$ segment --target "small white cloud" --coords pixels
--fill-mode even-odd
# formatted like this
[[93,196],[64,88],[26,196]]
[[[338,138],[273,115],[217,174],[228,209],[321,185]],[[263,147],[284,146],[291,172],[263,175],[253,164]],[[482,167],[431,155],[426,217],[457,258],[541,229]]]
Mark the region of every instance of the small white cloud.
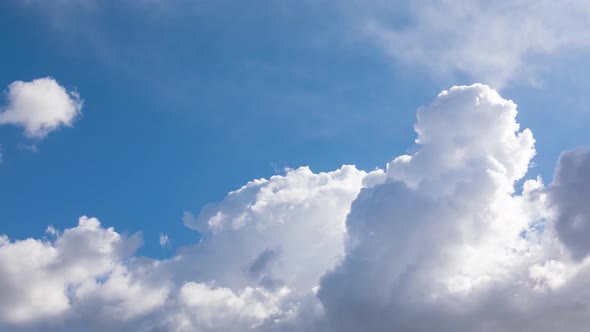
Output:
[[161,247],[169,247],[170,245],[170,240],[168,236],[168,235],[160,233],[159,238],[159,243]]
[[70,127],[76,118],[81,112],[83,102],[78,93],[74,91],[68,91],[54,79],[49,77],[34,80],[29,82],[17,81],[10,84],[6,93],[7,105],[0,110],[0,125],[5,124],[18,126],[23,128],[25,136],[30,138],[41,139],[45,138],[49,133],[63,127]]
[[55,236],[59,234],[59,231],[55,229],[52,225],[49,225],[46,230],[46,233],[50,235]]

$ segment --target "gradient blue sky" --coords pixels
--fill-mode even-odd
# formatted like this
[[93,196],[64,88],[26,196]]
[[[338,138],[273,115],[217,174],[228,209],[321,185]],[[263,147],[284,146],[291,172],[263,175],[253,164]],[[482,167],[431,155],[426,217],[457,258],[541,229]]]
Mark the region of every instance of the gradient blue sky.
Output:
[[[80,215],[95,216],[124,234],[142,231],[145,244],[139,253],[155,257],[169,257],[178,246],[194,242],[198,234],[182,226],[183,211],[198,212],[206,203],[220,201],[226,194],[253,179],[281,173],[283,168],[309,165],[313,171],[329,171],[348,163],[369,171],[412,149],[416,108],[427,104],[442,90],[458,84],[488,83],[519,105],[519,123],[534,130],[538,155],[528,179],[540,175],[549,182],[560,151],[588,143],[589,102],[587,48],[574,43],[557,46],[549,52],[536,44],[524,52],[507,55],[521,60],[521,72],[508,72],[509,79],[490,76],[489,72],[470,71],[470,63],[434,73],[427,64],[395,55],[397,45],[389,47],[366,30],[367,22],[376,22],[401,32],[420,23],[411,10],[397,4],[383,11],[379,2],[282,2],[278,1],[132,2],[9,1],[0,1],[0,86],[7,87],[12,81],[51,76],[68,89],[78,91],[84,101],[83,114],[72,127],[59,130],[40,142],[24,139],[19,128],[1,126],[0,135],[3,161],[0,165],[0,232],[16,239],[42,236],[48,223],[60,229],[73,226]],[[158,242],[159,233],[167,233],[173,245],[162,249]],[[416,43],[436,43],[424,36],[416,35]],[[33,144],[37,147],[36,153],[26,147]]]

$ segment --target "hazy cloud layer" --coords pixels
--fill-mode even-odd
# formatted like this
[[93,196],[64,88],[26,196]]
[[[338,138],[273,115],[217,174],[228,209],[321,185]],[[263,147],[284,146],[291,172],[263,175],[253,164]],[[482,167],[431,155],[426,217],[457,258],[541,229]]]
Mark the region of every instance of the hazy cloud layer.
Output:
[[287,170],[286,174],[252,181],[227,195],[222,202],[203,208],[197,216],[187,211],[183,219],[186,226],[203,234],[201,242],[182,248],[169,260],[158,260],[132,255],[141,244],[140,236],[124,237],[92,218],[82,217],[77,226],[61,232],[49,226],[46,238],[16,241],[0,236],[0,326],[13,330],[50,330],[79,329],[93,331],[393,331],[585,331],[589,323],[588,248],[584,240],[590,213],[584,202],[590,192],[588,149],[565,152],[558,164],[554,182],[546,187],[538,177],[524,181],[523,190],[515,186],[525,177],[535,152],[532,131],[518,127],[516,105],[483,84],[450,88],[437,96],[431,104],[417,111],[415,154],[398,156],[383,169],[368,173],[346,165],[332,172],[314,173],[307,167]]
[[437,77],[465,75],[468,80],[481,81],[499,88],[516,79],[521,83],[535,83],[540,68],[535,60],[547,56],[554,56],[565,50],[590,48],[590,22],[587,18],[590,13],[590,5],[584,1],[569,0],[560,2],[546,0],[534,1],[527,0],[505,1],[466,1],[420,0],[405,4],[393,4],[376,1],[368,6],[362,5],[360,9],[369,11],[364,31],[390,56],[404,64],[411,64]]

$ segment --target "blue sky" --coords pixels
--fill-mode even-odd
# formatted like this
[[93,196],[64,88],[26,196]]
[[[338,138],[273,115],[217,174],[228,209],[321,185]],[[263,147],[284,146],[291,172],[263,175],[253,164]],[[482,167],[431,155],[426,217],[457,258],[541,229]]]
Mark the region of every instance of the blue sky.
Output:
[[[42,138],[26,138],[20,126],[0,125],[0,233],[12,239],[48,238],[48,224],[61,231],[75,226],[79,216],[95,217],[121,235],[141,232],[144,243],[135,255],[155,260],[189,255],[201,235],[182,224],[186,210],[196,215],[209,203],[221,202],[219,212],[240,219],[228,194],[252,180],[280,174],[288,178],[286,168],[310,167],[313,172],[329,172],[349,164],[367,172],[384,167],[396,157],[421,150],[415,143],[416,109],[429,105],[443,89],[482,82],[517,104],[519,129],[530,128],[535,138],[536,154],[525,178],[515,177],[517,194],[525,180],[541,176],[550,185],[560,153],[590,142],[589,76],[590,32],[582,2],[575,1],[560,9],[543,0],[529,10],[527,0],[493,6],[484,2],[424,1],[411,2],[351,1],[250,2],[230,1],[10,1],[0,1],[0,84],[7,98],[10,83],[52,77],[68,91],[77,92],[83,101],[81,112],[70,127],[64,126]],[[329,285],[320,289],[322,301],[331,295]],[[159,234],[168,235],[170,246],[160,246]],[[411,177],[387,174],[395,180],[410,183]],[[215,216],[206,211],[199,217],[211,223]],[[376,215],[388,209],[375,202]],[[355,265],[344,260],[343,273]],[[226,280],[232,291],[240,288]],[[402,189],[390,188],[386,196]],[[482,93],[497,98],[485,88]]]
[[[124,232],[143,231],[146,255],[167,256],[157,244],[158,233],[167,233],[175,246],[193,241],[196,234],[187,233],[181,221],[183,210],[198,211],[205,203],[218,201],[228,192],[255,178],[268,177],[287,167],[309,166],[315,171],[329,171],[343,164],[354,164],[367,171],[383,165],[394,156],[405,152],[412,143],[412,126],[417,108],[427,104],[439,91],[456,84],[469,84],[474,79],[459,72],[435,78],[418,65],[408,65],[392,59],[358,30],[363,13],[329,3],[281,4],[273,1],[256,7],[245,3],[141,4],[110,2],[83,5],[65,1],[51,4],[9,1],[0,5],[1,36],[4,44],[0,66],[0,84],[49,76],[80,93],[84,101],[83,116],[70,128],[56,132],[43,142],[30,142],[21,138],[18,129],[3,126],[0,131],[4,160],[0,171],[3,232],[17,238],[40,234],[48,223],[64,229],[82,214],[100,217]],[[535,173],[549,180],[559,152],[589,140],[584,128],[589,117],[582,73],[589,70],[584,51],[542,59],[537,86],[517,81],[504,86],[502,95],[517,101],[521,125],[532,128],[538,141]],[[389,24],[407,24],[403,13],[387,17]],[[39,152],[30,152],[22,145],[37,144]]]

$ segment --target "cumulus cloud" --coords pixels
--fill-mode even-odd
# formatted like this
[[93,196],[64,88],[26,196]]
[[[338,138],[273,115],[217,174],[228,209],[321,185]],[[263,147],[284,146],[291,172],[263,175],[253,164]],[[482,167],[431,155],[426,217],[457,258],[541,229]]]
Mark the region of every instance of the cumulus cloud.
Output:
[[[353,204],[346,223],[348,231],[346,257],[335,269],[324,276],[318,295],[335,330],[346,331],[432,330],[455,331],[519,330],[513,325],[497,319],[495,310],[507,308],[518,311],[520,303],[513,297],[530,291],[524,284],[534,284],[526,274],[529,265],[545,261],[534,225],[535,200],[530,199],[533,189],[542,186],[536,181],[528,182],[522,195],[514,195],[514,183],[523,177],[535,152],[533,134],[527,129],[521,131],[515,117],[517,113],[515,103],[500,97],[497,92],[483,85],[456,87],[442,93],[428,106],[418,110],[416,153],[395,158],[387,167],[387,178],[374,187],[363,189]],[[499,307],[489,301],[502,303]]]
[[82,107],[82,101],[78,93],[74,91],[68,91],[54,79],[49,77],[32,80],[31,82],[16,81],[10,84],[6,93],[7,104],[0,109],[0,125],[5,124],[18,126],[23,128],[25,136],[30,138],[41,139],[45,138],[49,133],[63,127],[70,127],[78,115],[79,117]]
[[[47,325],[47,329],[67,317],[74,319],[83,307],[90,306],[100,298],[98,315],[103,315],[110,320],[132,316],[145,310],[149,310],[154,303],[166,297],[161,290],[157,290],[155,295],[138,281],[129,287],[131,274],[123,263],[141,243],[139,237],[124,238],[111,228],[102,228],[98,220],[93,218],[81,217],[78,226],[60,233],[50,226],[46,232],[54,238],[47,240],[28,239],[20,241],[10,241],[5,235],[0,243],[0,287],[3,295],[0,301],[0,321],[8,326],[19,327],[29,327],[36,324]],[[137,300],[142,303],[132,303]]]
[[[572,261],[564,248],[559,224],[569,222],[569,216],[555,215],[549,207],[562,204],[555,196],[555,187],[564,182],[568,192],[566,177],[581,188],[570,195],[587,198],[588,183],[578,178],[586,167],[584,153],[563,157],[554,183],[545,189],[540,179],[526,180],[521,194],[516,194],[514,186],[525,174],[535,151],[532,133],[526,129],[521,131],[516,120],[516,104],[503,98],[486,86],[478,84],[466,87],[455,87],[442,93],[428,106],[418,110],[416,153],[396,158],[387,166],[387,179],[371,188],[364,188],[353,203],[347,221],[347,241],[345,258],[323,277],[318,295],[324,307],[330,330],[339,331],[434,331],[584,331],[588,323],[590,297],[587,291],[588,261]],[[578,208],[575,213],[588,218],[588,211]],[[579,250],[581,244],[579,238],[569,245]]]
[[502,86],[515,79],[534,81],[537,70],[535,60],[541,56],[555,55],[564,50],[581,49],[590,49],[590,24],[586,18],[590,13],[590,5],[583,1],[564,1],[557,5],[554,1],[544,0],[539,1],[521,0],[504,2],[424,0],[393,6],[382,5],[370,6],[372,11],[365,24],[364,31],[389,55],[404,64],[412,64],[440,77],[447,76],[466,75],[469,79],[486,82],[495,86]]
[[[74,326],[92,330],[241,331],[261,328],[266,322],[290,318],[300,305],[300,298],[310,294],[324,272],[342,258],[344,246],[344,221],[351,202],[360,190],[367,173],[349,165],[332,172],[314,173],[307,167],[287,171],[285,175],[256,180],[229,194],[221,203],[204,208],[198,215],[184,218],[188,225],[203,231],[201,242],[180,249],[172,259],[162,261],[130,256],[139,243],[137,236],[126,239],[110,228],[104,229],[96,219],[82,218],[78,226],[61,232],[50,226],[46,232],[55,239],[50,241],[40,240],[11,241],[4,236],[0,248],[0,266],[10,270],[4,271],[8,283],[0,284],[0,291],[6,290],[5,302],[0,302],[0,322],[12,329],[25,328],[59,329],[64,326]],[[25,274],[32,279],[22,283],[19,274]],[[21,257],[43,257],[39,259],[16,261]]]
[[590,321],[589,262],[584,237],[590,212],[583,203],[590,191],[585,171],[590,167],[588,148],[563,153],[552,184],[545,186],[539,177],[523,181],[535,152],[533,134],[518,125],[516,104],[482,84],[450,88],[437,96],[431,104],[417,110],[415,153],[394,158],[385,169],[368,173],[346,165],[332,172],[313,173],[308,167],[287,170],[286,174],[255,180],[228,194],[222,202],[204,207],[196,216],[186,211],[183,220],[186,226],[201,233],[200,243],[180,248],[171,259],[159,260],[132,255],[142,241],[138,236],[124,237],[93,218],[81,217],[78,226],[61,231],[48,227],[48,239],[14,241],[5,236],[0,237],[0,326],[15,330],[54,330],[69,329],[127,331],[394,331],[536,331],[585,331]]
[[[179,250],[183,259],[209,262],[212,264],[196,265],[186,265],[181,268],[228,286],[239,288],[254,285],[270,288],[286,286],[298,293],[306,293],[318,284],[320,276],[343,255],[345,226],[344,222],[351,203],[360,191],[367,173],[358,170],[353,166],[342,166],[339,170],[314,174],[307,166],[287,171],[286,175],[251,181],[241,188],[228,194],[221,203],[204,207],[196,218],[190,218],[190,213],[185,214],[185,224],[202,232],[203,240],[197,245]],[[225,264],[214,264],[221,261]]]

